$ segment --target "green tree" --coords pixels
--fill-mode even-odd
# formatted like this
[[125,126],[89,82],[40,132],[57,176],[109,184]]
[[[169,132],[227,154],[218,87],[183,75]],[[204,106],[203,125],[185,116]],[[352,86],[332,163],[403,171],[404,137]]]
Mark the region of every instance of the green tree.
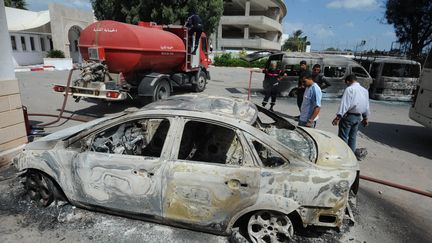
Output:
[[139,21],[151,21],[160,24],[171,24],[175,23],[179,24],[183,24],[186,20],[189,14],[194,11],[202,18],[204,25],[204,31],[209,35],[214,32],[218,24],[223,11],[223,0],[145,0],[132,0],[128,1],[118,0],[90,0],[92,4],[96,18],[99,20],[103,20],[107,19],[136,24]]
[[408,53],[411,58],[418,59],[420,56],[424,47],[432,43],[432,0],[418,0],[414,2],[402,0],[387,0],[385,5],[386,9],[385,16],[388,24],[392,24],[394,26],[395,32],[399,42],[403,45],[408,46]]
[[303,52],[306,50],[306,46],[309,45],[310,45],[310,43],[307,39],[307,36],[303,36],[303,31],[301,30],[297,30],[292,33],[292,34],[284,43],[282,46],[282,50],[285,51],[290,51]]
[[330,48],[326,48],[325,51],[340,51],[340,49],[332,47],[328,47]]
[[6,7],[9,7],[21,9],[25,9],[25,10],[27,9],[26,6],[27,5],[25,1],[26,0],[5,0],[4,3]]

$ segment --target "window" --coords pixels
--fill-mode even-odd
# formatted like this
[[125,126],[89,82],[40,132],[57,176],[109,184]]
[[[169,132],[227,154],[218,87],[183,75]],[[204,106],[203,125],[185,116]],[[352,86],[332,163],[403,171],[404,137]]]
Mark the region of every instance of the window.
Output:
[[35,51],[34,37],[30,37],[30,43],[32,52],[33,51]]
[[24,36],[21,36],[21,40],[22,50],[25,51],[27,50],[26,45],[26,41]]
[[165,119],[142,119],[128,122],[112,127],[96,135],[91,143],[90,151],[115,154],[122,154],[153,157],[160,157],[166,138],[169,128],[169,121]]
[[11,36],[11,40],[12,50],[17,50],[17,47],[16,40],[15,36]]
[[45,44],[45,40],[42,36],[40,39],[41,51],[46,51]]
[[377,78],[379,74],[380,63],[373,63],[371,67],[370,74],[372,78]]
[[74,44],[75,52],[78,52],[79,50],[78,44],[78,40],[74,40]]
[[209,52],[207,50],[207,38],[203,38],[205,37],[201,38],[202,49],[204,53],[205,53]]
[[49,40],[50,50],[53,50],[53,42],[51,38]]
[[277,167],[287,163],[286,159],[285,159],[277,153],[272,149],[265,145],[257,141],[253,141],[253,144],[256,151],[262,163],[265,167]]
[[326,66],[324,69],[324,75],[325,77],[336,78],[340,78],[345,76],[346,68],[346,67],[327,66]]
[[352,67],[352,73],[356,75],[357,77],[368,78],[369,76],[367,72],[361,67]]
[[244,150],[235,132],[231,129],[216,125],[205,123],[204,122],[188,121],[185,125],[181,141],[179,154],[178,155],[178,159],[183,160],[188,160],[205,162],[223,164],[239,165],[243,162]]
[[383,69],[382,72],[382,76],[393,77],[403,77],[414,78],[418,78],[420,74],[420,66],[418,65],[412,64],[392,63],[384,63]]

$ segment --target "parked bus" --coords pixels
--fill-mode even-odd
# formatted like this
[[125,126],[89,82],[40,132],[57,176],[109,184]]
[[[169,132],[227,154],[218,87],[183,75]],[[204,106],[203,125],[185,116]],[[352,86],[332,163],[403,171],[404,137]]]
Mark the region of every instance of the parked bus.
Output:
[[410,109],[409,116],[411,119],[427,127],[432,128],[432,49],[427,58],[420,77],[415,93],[412,105]]
[[411,101],[419,78],[421,67],[420,63],[410,60],[392,57],[356,57],[355,60],[368,70],[369,73],[373,79],[369,92],[371,98],[379,100],[404,101]]

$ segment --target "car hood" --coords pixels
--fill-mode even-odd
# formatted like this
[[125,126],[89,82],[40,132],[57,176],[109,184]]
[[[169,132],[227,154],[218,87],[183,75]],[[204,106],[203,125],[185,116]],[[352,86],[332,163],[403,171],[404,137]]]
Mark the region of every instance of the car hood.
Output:
[[358,170],[359,166],[358,162],[354,154],[348,145],[336,135],[332,133],[319,130],[307,128],[302,128],[315,140],[317,147],[317,157],[316,164],[321,166],[334,168],[345,169],[354,169]]
[[80,132],[84,130],[92,127],[108,119],[111,119],[108,117],[104,117],[102,118],[97,119],[78,125],[74,126],[58,131],[46,136],[39,139],[26,145],[24,149],[29,150],[42,150],[51,149],[56,145],[59,140],[62,140]]

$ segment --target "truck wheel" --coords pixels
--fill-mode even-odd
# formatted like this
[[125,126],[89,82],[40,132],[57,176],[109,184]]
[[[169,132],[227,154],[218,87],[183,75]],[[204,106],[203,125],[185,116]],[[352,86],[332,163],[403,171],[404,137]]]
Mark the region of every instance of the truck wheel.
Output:
[[161,80],[159,82],[154,90],[153,97],[153,101],[159,101],[157,100],[165,99],[169,97],[171,93],[171,88],[167,80]]
[[192,84],[193,91],[196,92],[202,92],[204,91],[206,86],[207,80],[206,74],[202,71],[200,72],[199,73],[198,80],[195,82],[197,82],[196,84]]

